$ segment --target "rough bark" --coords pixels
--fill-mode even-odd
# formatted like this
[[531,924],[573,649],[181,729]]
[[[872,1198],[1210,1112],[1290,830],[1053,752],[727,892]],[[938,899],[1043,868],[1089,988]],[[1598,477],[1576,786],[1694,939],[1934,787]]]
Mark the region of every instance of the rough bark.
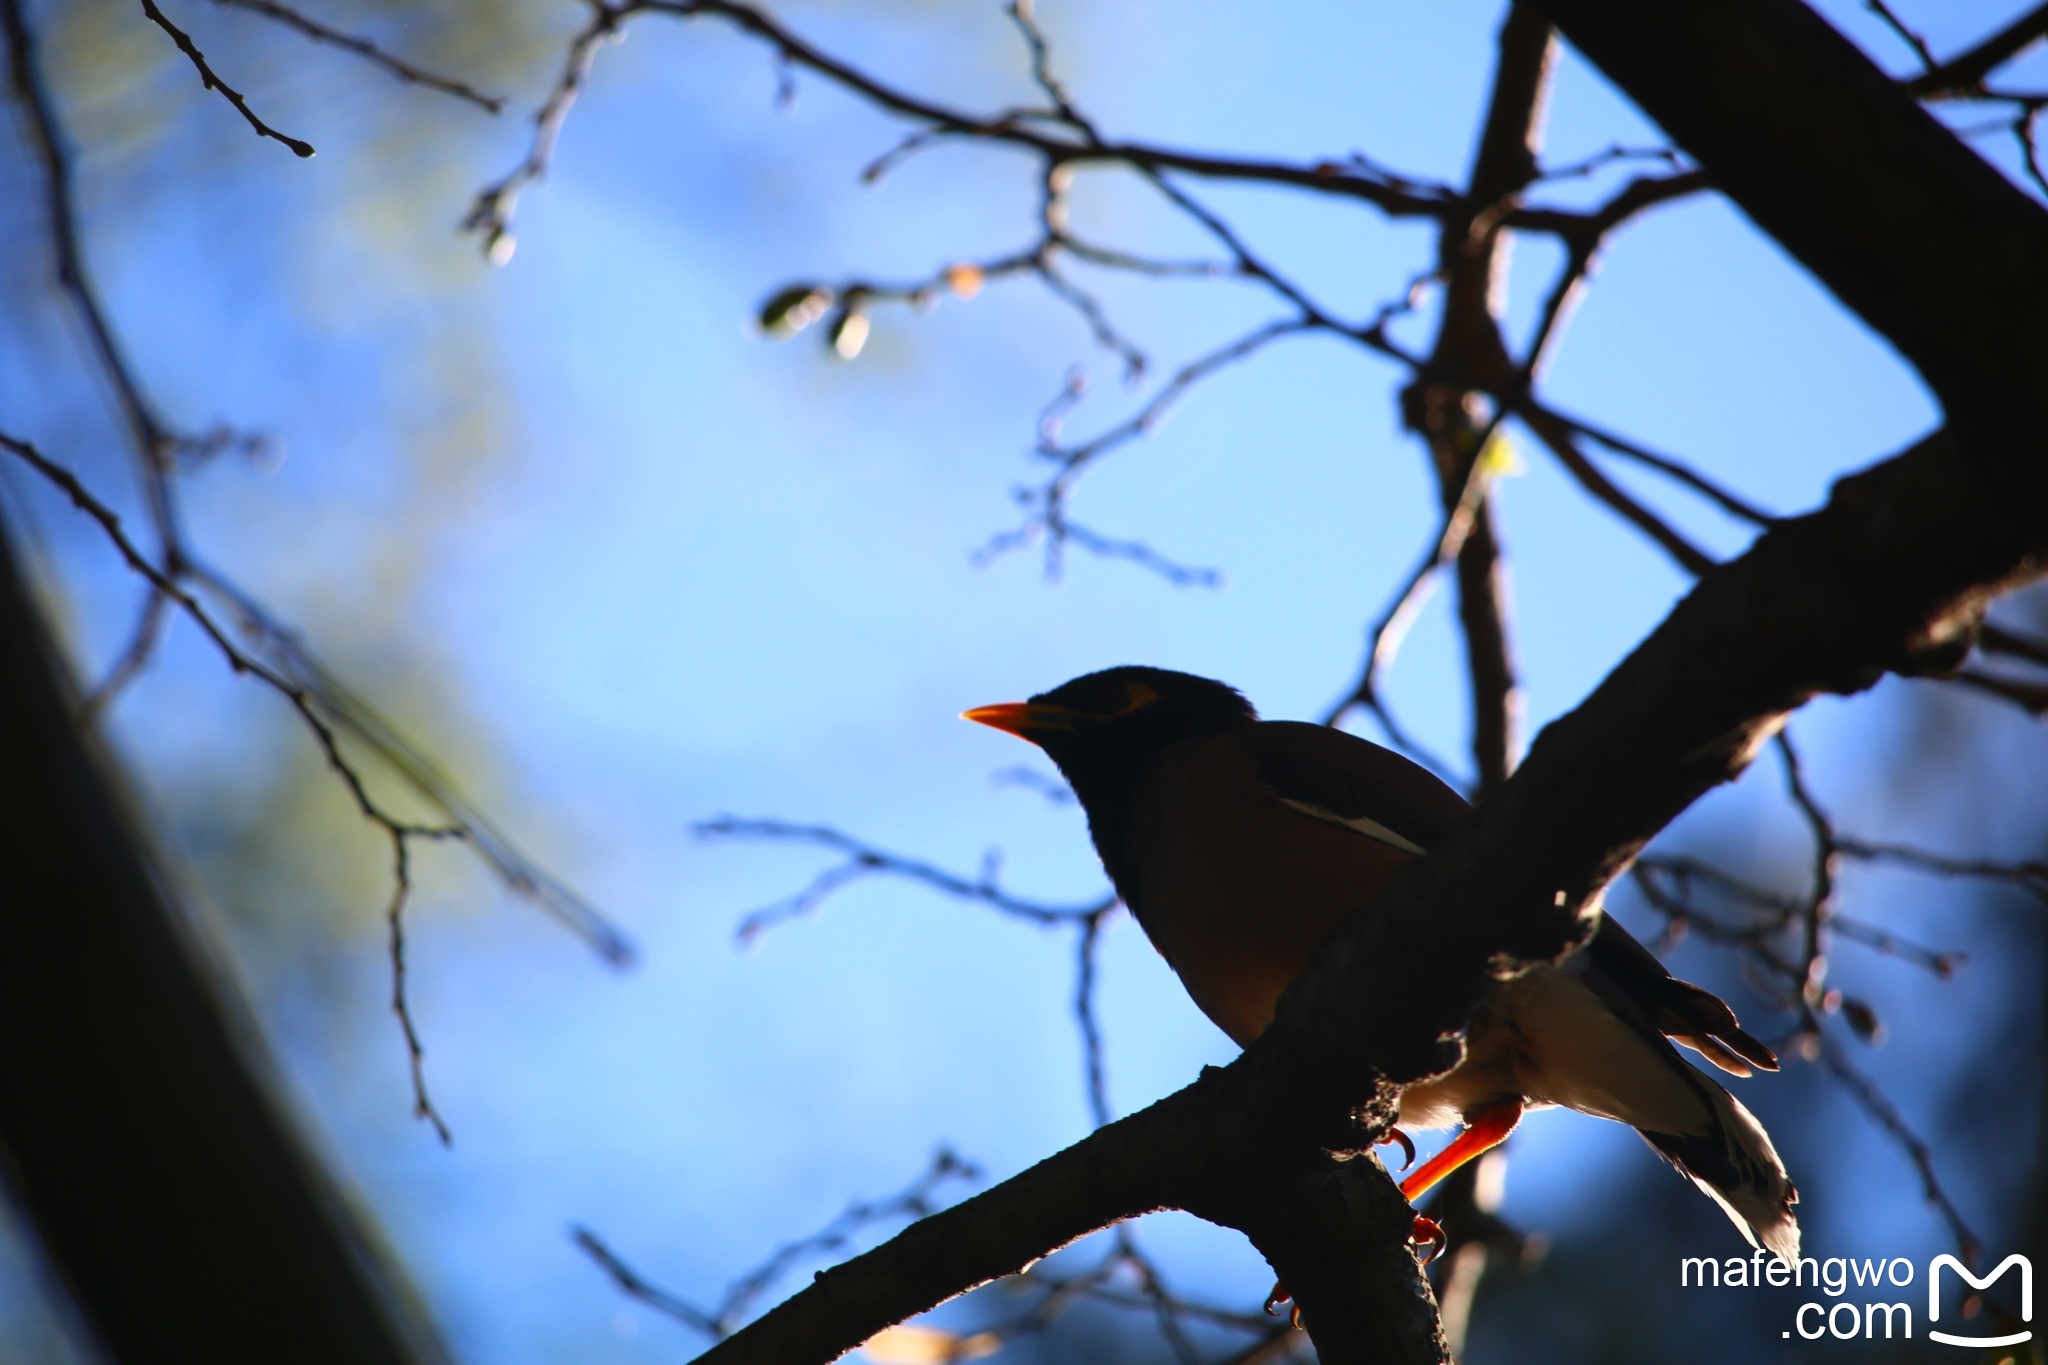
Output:
[[0,965],[0,1177],[102,1349],[124,1365],[204,1361],[219,1365],[419,1365],[447,1358],[426,1320],[275,1100],[260,1051],[225,982],[182,921],[105,761],[76,725],[76,698],[2,536],[0,540]]

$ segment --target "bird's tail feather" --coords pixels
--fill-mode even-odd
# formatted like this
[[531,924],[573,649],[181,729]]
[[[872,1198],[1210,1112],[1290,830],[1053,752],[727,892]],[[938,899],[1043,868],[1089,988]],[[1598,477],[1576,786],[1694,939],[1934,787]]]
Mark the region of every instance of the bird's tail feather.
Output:
[[1799,1201],[1797,1193],[1765,1130],[1752,1114],[1721,1086],[1695,1072],[1694,1077],[1710,1102],[1714,1118],[1705,1134],[1679,1135],[1639,1130],[1648,1143],[1722,1207],[1752,1246],[1760,1244],[1789,1264],[1798,1259],[1800,1232],[1791,1207]]

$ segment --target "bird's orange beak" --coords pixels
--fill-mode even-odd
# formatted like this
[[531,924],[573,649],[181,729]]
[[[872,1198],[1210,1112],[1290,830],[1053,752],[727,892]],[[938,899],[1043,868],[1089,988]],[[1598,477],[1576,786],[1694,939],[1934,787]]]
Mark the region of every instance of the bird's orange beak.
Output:
[[1020,702],[982,706],[961,713],[961,718],[991,727],[1028,740],[1032,739],[1032,730],[1073,730],[1072,714],[1061,707],[1039,703]]

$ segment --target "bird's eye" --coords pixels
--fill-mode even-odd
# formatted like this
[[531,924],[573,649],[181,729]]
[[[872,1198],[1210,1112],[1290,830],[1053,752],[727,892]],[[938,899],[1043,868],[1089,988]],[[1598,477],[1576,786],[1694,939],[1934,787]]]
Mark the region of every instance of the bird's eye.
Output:
[[1156,690],[1141,682],[1127,682],[1127,703],[1114,712],[1110,712],[1106,718],[1116,718],[1128,715],[1160,699],[1160,695]]

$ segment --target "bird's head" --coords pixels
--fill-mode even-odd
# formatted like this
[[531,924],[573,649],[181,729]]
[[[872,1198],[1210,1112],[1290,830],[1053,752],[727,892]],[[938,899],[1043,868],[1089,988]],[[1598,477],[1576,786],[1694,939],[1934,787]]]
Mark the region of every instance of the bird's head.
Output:
[[1040,746],[1061,769],[1085,804],[1094,792],[1128,786],[1161,751],[1177,741],[1225,732],[1258,720],[1256,711],[1242,695],[1223,683],[1166,669],[1125,665],[1085,675],[1023,702],[980,707],[963,713],[964,718],[1011,733]]

